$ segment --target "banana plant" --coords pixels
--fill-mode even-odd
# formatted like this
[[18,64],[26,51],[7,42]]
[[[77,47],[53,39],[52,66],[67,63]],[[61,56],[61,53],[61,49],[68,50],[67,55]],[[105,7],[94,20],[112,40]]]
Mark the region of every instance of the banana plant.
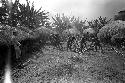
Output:
[[48,22],[48,12],[45,12],[45,10],[42,10],[42,7],[37,10],[34,8],[34,4],[33,2],[31,6],[30,7],[30,2],[27,0],[25,1],[28,3],[24,4],[21,4],[19,0],[15,0],[15,2],[11,2],[11,5],[8,5],[8,2],[6,0],[2,0],[2,7],[0,7],[0,23],[3,24],[4,24],[15,27],[19,25],[24,26],[31,29],[34,29],[41,26],[45,26]]
[[98,34],[99,29],[100,29],[111,21],[113,19],[109,19],[106,17],[100,17],[102,16],[98,17],[97,19],[91,21],[87,21],[89,25],[89,27],[93,28]]
[[65,16],[63,13],[62,15],[58,14],[56,15],[54,16],[56,17],[52,17],[53,21],[54,21],[53,24],[55,27],[56,25],[56,29],[58,33],[62,33],[64,31],[62,30],[70,29],[74,27],[75,27],[80,31],[82,32],[82,30],[86,21],[83,21],[79,19],[81,18],[77,18],[73,16],[71,17]]

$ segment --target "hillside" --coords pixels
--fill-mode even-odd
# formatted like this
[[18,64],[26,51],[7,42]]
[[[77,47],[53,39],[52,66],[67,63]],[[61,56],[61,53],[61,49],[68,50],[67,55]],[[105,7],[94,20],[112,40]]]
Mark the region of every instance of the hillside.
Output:
[[105,53],[103,54],[102,54],[98,52],[94,52],[90,51],[91,52],[85,52],[85,53],[80,55],[76,53],[73,52],[61,51],[54,49],[53,50],[51,46],[50,48],[46,49],[44,49],[43,54],[40,53],[38,54],[39,58],[37,59],[30,59],[29,63],[27,63],[27,66],[23,69],[14,71],[12,76],[14,80],[14,83],[124,83],[125,81],[125,71],[124,60],[123,56],[109,49],[105,49]]

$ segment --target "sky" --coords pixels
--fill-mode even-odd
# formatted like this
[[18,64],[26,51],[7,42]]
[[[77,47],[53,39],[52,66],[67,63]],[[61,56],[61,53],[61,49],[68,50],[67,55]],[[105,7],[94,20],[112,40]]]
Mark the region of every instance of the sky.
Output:
[[[41,7],[48,12],[49,12],[50,16],[53,16],[57,14],[58,13],[62,14],[63,13],[67,16],[72,16],[79,17],[85,19],[86,17],[89,21],[90,20],[94,19],[100,16],[107,17],[111,17],[117,13],[119,11],[125,9],[125,0],[28,0],[32,3],[34,1],[35,8],[38,9]],[[25,3],[27,1],[23,0],[20,0],[21,3]],[[11,0],[13,1],[15,0]]]

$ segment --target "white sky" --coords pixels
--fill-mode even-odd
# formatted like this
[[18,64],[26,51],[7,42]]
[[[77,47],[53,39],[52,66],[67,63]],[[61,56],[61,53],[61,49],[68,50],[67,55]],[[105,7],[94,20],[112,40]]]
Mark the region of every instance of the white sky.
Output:
[[[30,2],[34,2],[32,1],[36,2],[34,3],[36,8],[40,8],[42,5],[43,10],[45,10],[51,13],[49,14],[52,15],[52,16],[57,14],[58,13],[64,13],[66,15],[71,16],[73,15],[77,17],[84,18],[92,19],[96,18],[100,16],[105,16],[110,17],[114,15],[114,13],[118,13],[116,12],[124,8],[125,8],[125,0],[29,0]],[[20,0],[20,2],[24,3],[26,1],[24,0]],[[13,1],[15,0],[11,0]]]

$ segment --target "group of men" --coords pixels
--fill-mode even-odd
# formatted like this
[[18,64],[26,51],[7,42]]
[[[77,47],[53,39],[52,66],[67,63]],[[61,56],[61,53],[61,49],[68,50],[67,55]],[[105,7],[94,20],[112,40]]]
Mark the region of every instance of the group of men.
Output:
[[[98,51],[98,47],[101,51],[103,51],[101,43],[99,40],[97,36],[90,37],[90,36],[83,35],[80,41],[79,48],[80,46],[80,50],[82,53],[84,49],[84,51],[87,50],[94,48],[93,50],[94,50]],[[76,37],[72,36],[74,37],[69,37],[68,41],[67,42],[67,50],[72,50],[72,48],[71,48],[73,44],[77,43],[79,43],[75,41],[77,41]],[[90,42],[89,47],[87,43]]]
[[[94,48],[94,50],[98,51],[99,48],[102,52],[103,50],[102,49],[102,45],[97,36],[93,35],[94,36],[84,35],[80,38],[80,41],[77,40],[76,36],[69,36],[67,42],[67,48],[66,46],[67,50],[73,51],[73,48],[77,49],[77,47],[73,47],[73,45],[78,45],[79,47],[79,51],[84,52],[85,50],[89,50]],[[50,38],[51,43],[54,47],[59,48],[64,48],[62,46],[61,39],[59,35],[60,34],[52,34]],[[88,41],[90,43],[88,46]]]

